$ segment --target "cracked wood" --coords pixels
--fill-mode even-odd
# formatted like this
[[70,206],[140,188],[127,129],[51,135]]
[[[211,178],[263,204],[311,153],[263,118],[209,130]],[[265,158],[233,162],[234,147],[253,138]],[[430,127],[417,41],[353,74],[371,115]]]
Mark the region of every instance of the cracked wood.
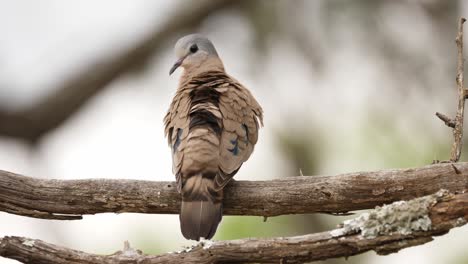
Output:
[[[468,163],[441,163],[418,168],[381,170],[377,171],[349,173],[332,176],[309,176],[289,177],[267,181],[236,181],[228,185],[225,191],[224,215],[277,216],[287,214],[322,213],[342,213],[355,210],[366,209],[404,199],[410,199],[430,194],[444,188],[453,192],[466,190],[468,186]],[[178,214],[180,206],[180,195],[177,191],[174,182],[161,182],[136,180],[104,179],[70,180],[38,179],[0,170],[0,211],[25,216],[48,219],[79,219],[84,215],[110,212],[124,213]]]
[[436,205],[430,205],[429,216],[432,222],[431,229],[427,231],[413,232],[409,234],[381,234],[371,238],[367,238],[355,233],[344,234],[339,237],[332,235],[336,230],[300,236],[258,239],[254,238],[225,241],[203,241],[194,247],[175,253],[168,253],[161,255],[144,255],[141,251],[130,248],[127,242],[123,251],[119,251],[111,255],[103,255],[91,254],[47,243],[40,240],[18,237],[8,237],[0,238],[0,256],[15,259],[22,262],[39,264],[44,263],[135,263],[223,263],[228,262],[253,263],[257,262],[268,263],[300,263],[331,258],[352,256],[373,250],[382,255],[394,253],[404,248],[419,245],[432,241],[434,236],[446,234],[450,229],[465,224],[468,217],[468,193],[454,194],[446,193],[437,200]]

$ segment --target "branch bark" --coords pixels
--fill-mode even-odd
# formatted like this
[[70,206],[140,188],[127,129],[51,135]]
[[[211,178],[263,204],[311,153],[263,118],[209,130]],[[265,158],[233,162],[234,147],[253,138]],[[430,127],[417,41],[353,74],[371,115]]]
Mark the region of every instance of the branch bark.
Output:
[[445,115],[437,112],[436,116],[443,121],[445,124],[453,129],[454,142],[452,146],[451,153],[451,162],[458,162],[460,159],[463,142],[463,132],[464,110],[465,102],[467,95],[466,89],[464,87],[464,69],[463,46],[463,25],[466,19],[461,17],[459,21],[458,34],[456,38],[456,43],[458,51],[457,62],[457,74],[456,79],[458,95],[458,101],[457,112],[454,120]]
[[[442,163],[418,168],[385,170],[342,174],[334,176],[309,176],[291,177],[267,181],[234,181],[225,188],[224,211],[225,215],[251,215],[268,217],[286,214],[321,213],[342,213],[355,210],[366,209],[404,199],[410,199],[434,193],[442,188],[454,192],[468,190],[468,163],[449,164]],[[177,214],[180,208],[180,197],[174,182],[163,182],[128,180],[91,179],[85,180],[49,180],[32,178],[0,170],[0,211],[37,218],[70,220],[81,219],[81,215],[111,212],[120,213],[144,213]]]
[[[347,257],[373,250],[379,254],[384,255],[396,252],[404,248],[423,244],[432,241],[434,236],[445,234],[451,229],[465,224],[468,217],[468,193],[452,194],[446,191],[407,202],[400,202],[390,205],[386,216],[379,220],[384,224],[398,226],[407,224],[408,230],[394,229],[396,230],[379,231],[371,236],[366,235],[366,229],[370,226],[367,221],[375,221],[375,218],[367,218],[363,215],[353,220],[344,223],[344,227],[327,232],[291,237],[256,239],[245,239],[226,241],[203,241],[191,248],[175,253],[169,253],[157,256],[141,254],[142,252],[129,247],[128,242],[123,250],[107,256],[86,253],[61,247],[38,240],[19,237],[5,237],[0,239],[0,256],[14,259],[26,263],[151,263],[223,263],[227,262],[248,263],[256,262],[269,263],[300,263],[339,257]],[[405,212],[408,206],[417,206],[417,210],[422,210],[417,216],[410,219],[399,217],[400,212]],[[412,224],[426,221],[430,224],[426,228]],[[344,229],[354,223],[359,223],[356,229]],[[378,215],[382,215],[382,211],[378,211]],[[385,208],[375,209],[384,210]]]
[[33,143],[37,141],[45,134],[61,125],[91,98],[115,79],[133,70],[139,65],[144,65],[146,61],[157,53],[165,42],[179,32],[194,28],[210,15],[234,2],[230,0],[219,0],[215,1],[200,1],[192,5],[187,5],[170,16],[168,21],[161,26],[158,25],[155,29],[151,30],[149,34],[134,46],[108,57],[97,58],[94,62],[52,90],[54,91],[37,104],[22,111],[15,112],[0,110],[0,135],[17,138]]

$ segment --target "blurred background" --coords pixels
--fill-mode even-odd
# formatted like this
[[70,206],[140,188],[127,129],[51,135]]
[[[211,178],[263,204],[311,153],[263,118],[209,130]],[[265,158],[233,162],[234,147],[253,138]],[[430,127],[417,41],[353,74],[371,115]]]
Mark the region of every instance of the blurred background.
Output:
[[[333,174],[376,169],[424,166],[435,159],[448,160],[452,138],[451,131],[433,115],[437,111],[453,115],[456,109],[456,47],[454,42],[459,17],[468,14],[467,2],[454,0],[310,1],[162,1],[144,0],[122,1],[1,0],[0,5],[0,162],[0,169],[41,178],[73,179],[94,178],[124,178],[146,180],[173,180],[170,151],[164,138],[162,121],[176,88],[180,71],[169,77],[168,72],[174,61],[173,46],[178,38],[188,33],[199,32],[208,36],[215,44],[228,72],[252,90],[265,112],[265,125],[254,153],[237,175],[236,179],[262,180],[299,175]],[[81,221],[41,220],[0,213],[0,236],[9,235],[26,236],[93,253],[110,254],[122,248],[126,239],[134,247],[153,254],[180,250],[191,243],[181,236],[177,215],[105,214],[84,217]],[[345,218],[323,215],[295,215],[269,218],[265,223],[262,217],[225,217],[214,239],[219,240],[252,237],[290,236],[332,229]],[[349,258],[346,263],[467,263],[466,240],[468,225],[422,246],[406,249],[397,254],[381,257],[372,252]],[[335,259],[325,263],[344,263],[345,259]],[[18,263],[1,257],[0,263]],[[466,148],[461,160],[467,160]]]

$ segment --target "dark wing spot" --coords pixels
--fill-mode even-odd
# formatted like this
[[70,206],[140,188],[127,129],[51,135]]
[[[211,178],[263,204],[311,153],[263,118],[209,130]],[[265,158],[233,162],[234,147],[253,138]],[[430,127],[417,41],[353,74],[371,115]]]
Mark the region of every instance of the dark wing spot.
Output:
[[231,140],[231,143],[235,146],[231,149],[228,149],[229,152],[230,150],[231,154],[232,152],[234,156],[237,156],[239,153],[238,141],[236,138],[235,140]]
[[177,134],[176,139],[173,145],[173,152],[174,154],[181,142],[181,139],[180,138],[182,134],[183,130],[184,129],[178,128],[177,130]]
[[244,124],[242,124],[242,126],[246,133],[246,139],[247,139],[246,143],[248,144],[249,142],[249,132],[248,127]]
[[168,145],[170,146],[171,145],[173,130],[175,128],[171,127],[170,126],[167,137],[168,141]]

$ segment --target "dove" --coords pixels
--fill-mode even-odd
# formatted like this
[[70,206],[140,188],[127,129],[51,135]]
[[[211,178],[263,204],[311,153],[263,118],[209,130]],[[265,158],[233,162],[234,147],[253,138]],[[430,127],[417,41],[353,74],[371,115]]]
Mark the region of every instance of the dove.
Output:
[[209,239],[213,237],[222,218],[224,188],[238,171],[242,165],[251,155],[257,142],[259,126],[263,126],[263,110],[250,91],[225,72],[224,66],[212,42],[201,34],[192,34],[181,38],[176,42],[174,50],[177,60],[170,70],[170,75],[178,68],[183,68],[178,87],[164,120],[165,132],[172,155],[172,168],[176,178],[177,187],[182,199],[179,218],[181,231],[185,238],[194,240]]

